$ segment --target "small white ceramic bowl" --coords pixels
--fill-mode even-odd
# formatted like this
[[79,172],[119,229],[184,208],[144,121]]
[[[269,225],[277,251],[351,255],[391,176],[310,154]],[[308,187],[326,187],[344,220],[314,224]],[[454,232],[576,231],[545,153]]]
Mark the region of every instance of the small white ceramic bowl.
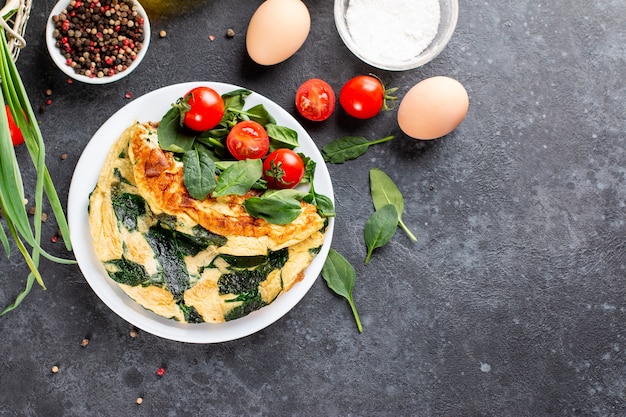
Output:
[[[147,14],[141,4],[136,0],[132,0],[133,5],[137,6],[137,11],[143,18],[143,23],[144,39],[135,59],[125,70],[118,72],[111,76],[96,77],[90,77],[76,72],[71,66],[67,65],[65,57],[60,48],[56,46],[56,40],[54,36],[55,24],[54,26],[53,17],[58,15],[70,5],[70,0],[60,0],[52,10],[47,22],[46,29],[46,42],[49,53],[52,59],[59,69],[68,76],[78,81],[90,84],[105,84],[115,82],[128,75],[139,66],[147,51],[149,45],[151,32],[149,20]],[[127,3],[131,3],[131,0],[127,0]]]
[[[420,52],[410,56],[406,56],[396,59],[388,57],[382,58],[383,53],[372,53],[372,43],[364,45],[355,40],[351,32],[347,12],[351,2],[355,2],[357,0],[335,0],[334,7],[334,15],[336,27],[341,38],[350,51],[365,63],[384,70],[399,71],[417,68],[429,62],[441,53],[451,38],[455,30],[459,12],[458,0],[438,0],[440,13],[440,19],[436,34],[430,43]],[[381,37],[388,35],[383,29],[371,21],[363,23],[370,24],[371,33]],[[382,16],[384,10],[391,10],[395,7],[398,12],[402,13],[396,4],[381,0],[380,11],[379,15]],[[392,45],[384,45],[390,49]]]

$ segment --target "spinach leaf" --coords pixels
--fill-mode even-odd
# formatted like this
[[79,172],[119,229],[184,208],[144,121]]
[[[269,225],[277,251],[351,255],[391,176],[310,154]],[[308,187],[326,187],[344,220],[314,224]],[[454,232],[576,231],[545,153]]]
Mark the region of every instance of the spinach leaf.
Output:
[[314,175],[316,167],[316,163],[314,160],[302,153],[298,153],[302,160],[305,166],[305,173],[300,183],[313,183],[314,179]]
[[247,213],[254,217],[261,218],[272,224],[288,224],[297,218],[302,213],[302,208],[300,204],[297,200],[289,198],[276,198],[252,197],[245,200],[243,205]]
[[336,215],[335,209],[332,200],[328,197],[322,194],[318,194],[315,190],[313,182],[311,182],[310,190],[308,195],[304,197],[303,201],[316,206],[319,214],[323,217],[335,217]]
[[288,199],[301,201],[309,194],[304,191],[296,189],[269,189],[263,194],[262,198],[271,198],[288,200]]
[[119,193],[114,190],[111,203],[118,221],[129,231],[136,230],[138,225],[138,217],[146,213],[146,203],[143,197],[135,194],[125,193]]
[[386,142],[394,138],[394,136],[390,136],[374,141],[368,141],[363,137],[353,136],[349,136],[336,139],[325,145],[321,150],[323,157],[326,162],[338,164],[357,158],[365,154],[370,146]]
[[328,286],[332,290],[337,294],[347,299],[349,303],[353,313],[359,332],[363,331],[359,316],[357,312],[352,293],[354,289],[356,278],[356,272],[350,263],[338,252],[331,248],[322,269],[322,275]]
[[237,162],[231,165],[222,172],[217,181],[216,187],[212,194],[213,198],[232,194],[243,195],[247,193],[250,189],[262,176],[262,161],[259,159],[245,159]]
[[244,113],[249,119],[257,122],[263,126],[270,124],[275,124],[276,122],[274,118],[273,118],[262,104],[257,105],[252,107],[245,111]]
[[225,108],[228,112],[230,109],[239,110],[243,109],[245,102],[245,98],[253,92],[245,89],[238,89],[222,94],[222,98],[224,102]]
[[367,254],[365,262],[366,266],[369,262],[374,249],[384,246],[389,242],[395,233],[398,223],[398,216],[396,208],[393,204],[387,204],[380,209],[375,211],[366,222],[364,230],[364,236],[367,249]]
[[183,153],[191,149],[195,140],[195,135],[180,127],[180,111],[176,108],[172,107],[162,118],[157,129],[158,140],[160,147],[164,150],[179,153]]
[[182,300],[177,302],[180,309],[183,313],[185,321],[189,323],[203,323],[204,321],[203,317],[199,313],[196,308],[192,306],[187,306]]
[[270,139],[270,149],[271,151],[275,150],[279,148],[286,148],[293,149],[299,146],[298,135],[296,131],[290,128],[283,126],[279,126],[274,123],[264,125]]
[[144,266],[129,260],[124,257],[120,259],[109,260],[105,263],[108,265],[113,265],[117,271],[112,272],[107,268],[108,275],[115,281],[121,284],[132,286],[136,286],[148,283],[150,281],[150,277],[147,272]]
[[184,183],[191,197],[198,200],[203,200],[216,188],[215,164],[208,153],[204,152],[201,149],[195,148],[184,153],[183,158],[183,177]]
[[412,240],[416,241],[417,239],[404,223],[402,219],[402,215],[404,211],[404,200],[402,194],[398,188],[388,175],[378,168],[374,168],[370,170],[370,188],[375,210],[378,210],[387,204],[393,204],[396,208],[398,216],[398,224],[407,234]]
[[191,245],[178,239],[177,233],[158,227],[152,227],[144,235],[147,242],[153,250],[160,265],[160,270],[163,276],[166,287],[172,294],[175,300],[181,300],[183,296],[184,291],[190,287],[190,279],[184,258],[184,256],[189,255],[189,250],[196,251]]

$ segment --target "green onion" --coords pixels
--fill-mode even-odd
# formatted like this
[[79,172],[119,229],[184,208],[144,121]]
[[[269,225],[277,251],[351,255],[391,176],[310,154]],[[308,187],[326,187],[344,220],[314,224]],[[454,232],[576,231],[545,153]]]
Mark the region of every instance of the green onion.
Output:
[[0,209],[8,230],[9,234],[0,225],[0,239],[8,257],[11,256],[8,235],[12,236],[30,271],[26,281],[26,285],[12,304],[0,311],[1,316],[17,307],[30,291],[35,280],[45,290],[45,285],[39,270],[40,255],[56,263],[70,264],[76,261],[54,257],[41,248],[41,232],[43,197],[46,196],[57,221],[61,235],[68,251],[72,250],[67,221],[55,188],[45,163],[45,147],[39,127],[23,84],[10,52],[5,31],[0,29],[0,101],[8,105],[16,124],[23,134],[37,177],[34,194],[35,210],[32,228],[29,220],[25,205],[25,194],[20,168],[11,139],[7,115],[5,111],[0,111]]

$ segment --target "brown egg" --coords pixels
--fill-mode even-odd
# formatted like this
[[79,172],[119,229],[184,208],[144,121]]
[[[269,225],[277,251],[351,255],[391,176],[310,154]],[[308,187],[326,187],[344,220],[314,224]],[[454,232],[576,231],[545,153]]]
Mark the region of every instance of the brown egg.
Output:
[[469,100],[467,92],[461,83],[454,79],[442,76],[437,76],[423,80],[410,89],[403,98],[398,109],[397,116],[399,126],[404,133],[413,138],[423,140],[429,140],[439,138],[446,135],[455,129],[465,117],[469,106]]
[[282,62],[295,54],[307,38],[310,28],[310,14],[305,4],[300,0],[267,0],[258,7],[253,15],[248,26],[246,38],[246,46],[249,56],[257,63],[263,65],[273,65]]

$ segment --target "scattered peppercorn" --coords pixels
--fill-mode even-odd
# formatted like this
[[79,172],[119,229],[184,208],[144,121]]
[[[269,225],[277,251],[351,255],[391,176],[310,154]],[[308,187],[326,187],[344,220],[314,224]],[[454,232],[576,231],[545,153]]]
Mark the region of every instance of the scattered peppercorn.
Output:
[[139,406],[140,405],[143,403],[143,399],[142,397],[138,397],[136,400],[136,402]]
[[135,329],[131,329],[130,333],[130,337],[135,338],[137,337],[138,333],[139,332]]
[[84,338],[81,343],[82,348],[83,347],[87,347],[89,343],[89,339],[88,338]]
[[215,36],[213,35],[209,35],[209,37],[210,41],[214,41],[215,40]]
[[228,28],[226,32],[226,36],[229,38],[233,38],[235,36],[235,32],[232,28]]
[[58,240],[58,236],[55,235],[51,237],[51,241],[52,243],[56,243]]
[[50,89],[46,89],[45,94],[47,96],[51,96],[52,94],[52,90]]
[[165,373],[165,368],[163,367],[161,367],[157,369],[156,373],[158,377],[162,377]]
[[47,109],[48,108],[44,105],[41,105],[39,108],[39,113],[44,113]]
[[167,32],[165,30],[161,30],[159,33],[159,35],[161,38],[165,38],[167,36]]
[[66,160],[68,156],[67,153],[63,153],[61,156],[61,160]]
[[47,222],[48,217],[47,213],[43,212],[42,211],[41,217],[41,221],[45,223],[46,222]]
[[136,58],[143,45],[144,37],[144,18],[139,14],[138,9],[132,0],[72,0],[66,9],[58,15],[53,16],[54,30],[53,35],[56,41],[56,45],[61,51],[66,60],[66,64],[74,69],[76,73],[92,78],[99,77],[111,76],[128,68]]
[[31,206],[30,208],[29,206],[29,213],[30,215],[34,215],[36,211],[36,207],[35,206]]
[[124,97],[127,99],[131,99],[132,97],[132,92],[128,91],[130,92],[126,92]]
[[52,99],[48,98],[47,100],[46,98],[45,104],[47,105],[51,105],[52,103]]
[[53,373],[57,373],[59,370],[58,366],[54,365],[51,369],[52,374]]

